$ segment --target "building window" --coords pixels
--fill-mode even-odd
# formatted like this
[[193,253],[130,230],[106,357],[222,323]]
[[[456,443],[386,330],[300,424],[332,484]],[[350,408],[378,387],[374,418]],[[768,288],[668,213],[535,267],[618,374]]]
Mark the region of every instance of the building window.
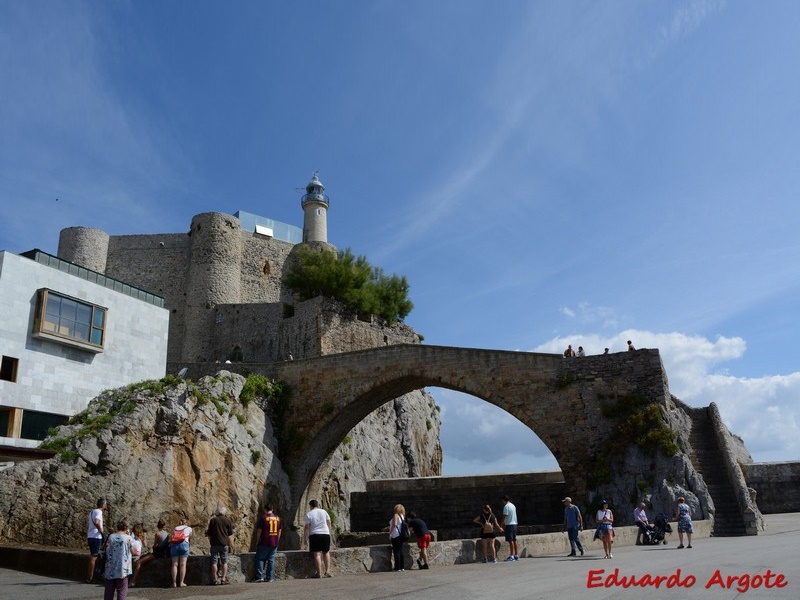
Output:
[[37,295],[37,301],[33,332],[34,336],[64,343],[96,352],[101,352],[104,345],[107,309],[63,295],[48,289],[39,289]]
[[47,436],[49,429],[68,423],[68,417],[61,415],[28,410],[25,410],[22,417],[21,434],[20,438],[35,440],[44,440]]
[[12,382],[16,382],[18,366],[19,359],[7,356],[2,356],[2,361],[0,364],[0,380]]

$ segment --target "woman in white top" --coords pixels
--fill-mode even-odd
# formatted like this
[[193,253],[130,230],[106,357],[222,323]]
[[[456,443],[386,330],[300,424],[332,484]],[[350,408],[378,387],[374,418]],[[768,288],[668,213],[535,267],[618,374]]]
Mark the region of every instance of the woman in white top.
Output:
[[602,541],[605,554],[604,558],[608,559],[613,558],[612,552],[613,532],[613,528],[612,524],[614,519],[612,511],[608,507],[608,503],[603,499],[601,509],[597,511],[596,520],[599,533]]
[[404,571],[404,544],[408,539],[402,535],[402,527],[405,520],[405,510],[403,504],[396,504],[393,510],[393,514],[388,527],[390,543],[391,542],[394,561],[394,566],[393,570],[399,572]]

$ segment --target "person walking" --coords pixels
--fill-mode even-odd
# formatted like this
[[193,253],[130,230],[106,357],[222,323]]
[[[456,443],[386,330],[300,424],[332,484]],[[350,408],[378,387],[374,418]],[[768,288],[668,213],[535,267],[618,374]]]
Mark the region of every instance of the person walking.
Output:
[[232,522],[227,515],[227,509],[223,506],[219,506],[216,511],[215,515],[210,519],[206,531],[206,535],[209,539],[210,544],[211,562],[211,585],[224,584],[229,584],[228,575],[228,556],[231,545],[231,537],[234,533],[234,527]]
[[420,555],[417,561],[419,569],[429,569],[428,550],[431,540],[431,533],[426,523],[413,512],[408,512],[408,526],[414,532]]
[[116,533],[110,534],[106,542],[106,552],[104,600],[113,600],[116,592],[117,600],[126,600],[128,591],[128,577],[132,572],[132,538],[129,533],[129,523],[123,519],[117,523]]
[[308,543],[310,553],[313,555],[316,571],[315,578],[332,577],[330,570],[330,553],[332,528],[330,518],[327,512],[319,507],[317,500],[311,500],[309,504],[311,511],[306,515],[304,529],[304,536]]
[[577,549],[582,557],[584,554],[584,549],[579,538],[579,533],[583,527],[583,522],[581,513],[579,508],[572,503],[571,497],[566,496],[562,501],[564,508],[564,521],[563,526],[567,533],[571,551],[568,556],[575,557]]
[[[282,532],[282,520],[273,511],[273,506],[267,503],[257,525],[257,546],[255,559],[256,563],[255,582],[270,582],[274,581],[274,576],[275,556],[279,543]],[[266,580],[264,570],[265,561],[267,566],[266,575]]]
[[509,561],[514,561],[519,560],[517,541],[517,526],[518,528],[517,511],[515,505],[511,503],[508,495],[502,496],[503,508],[500,524],[504,531],[505,535],[505,539],[509,544],[509,556],[504,560]]
[[692,548],[692,543],[693,525],[691,515],[691,509],[685,501],[685,498],[681,496],[677,500],[678,504],[676,508],[675,515],[678,525],[679,544],[676,548],[680,549],[684,549],[683,539],[685,533],[687,537],[687,548]]
[[190,540],[193,530],[188,524],[188,519],[183,517],[179,525],[175,527],[170,539],[170,547],[172,582],[172,587],[186,587],[185,581],[186,567],[190,550]]
[[503,530],[496,518],[489,504],[485,504],[483,508],[481,514],[474,518],[473,522],[481,526],[481,534],[482,548],[484,559],[484,563],[497,563],[494,541],[496,537],[495,529]]
[[596,520],[598,527],[605,554],[604,558],[609,559],[613,558],[612,549],[613,537],[614,533],[612,524],[614,519],[612,511],[608,507],[607,501],[603,500],[601,503],[601,508],[597,511]]
[[92,583],[94,576],[97,558],[102,549],[104,532],[103,513],[107,508],[107,501],[103,498],[99,498],[96,503],[96,507],[90,513],[88,517],[87,538],[90,555],[86,579],[86,583]]

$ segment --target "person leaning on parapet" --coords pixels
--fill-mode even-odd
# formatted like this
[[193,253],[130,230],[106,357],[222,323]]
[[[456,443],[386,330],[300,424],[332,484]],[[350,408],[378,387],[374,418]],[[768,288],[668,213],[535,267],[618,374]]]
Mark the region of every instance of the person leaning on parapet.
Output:
[[649,539],[649,532],[655,527],[649,523],[646,513],[646,505],[644,502],[640,502],[637,508],[633,512],[634,522],[638,529],[635,545],[642,545],[643,535],[645,540]]
[[[257,545],[255,561],[256,565],[255,577],[254,582],[270,582],[274,581],[274,573],[275,557],[282,532],[282,520],[273,511],[273,505],[267,504],[264,508],[263,512],[257,524]],[[265,561],[267,565],[266,580],[264,570]]]
[[504,560],[511,561],[519,560],[517,541],[517,528],[518,524],[516,507],[510,500],[508,495],[502,496],[503,508],[500,524],[505,533],[505,539],[509,544],[509,556]]
[[[231,541],[230,536],[234,535],[234,527],[232,521],[227,516],[227,509],[223,506],[218,506],[216,513],[210,520],[207,527],[206,535],[209,539],[210,544],[211,562],[211,585],[229,584],[228,575],[228,556],[231,545]],[[217,571],[221,563],[221,572]]]
[[486,504],[483,508],[481,514],[474,518],[473,522],[481,526],[481,533],[482,549],[484,557],[484,563],[497,563],[494,541],[496,537],[495,529],[503,531],[494,514],[490,505]]
[[567,358],[575,357],[575,352],[572,348],[571,343],[566,350],[564,352],[564,357]]
[[579,508],[572,504],[571,497],[565,497],[562,501],[564,508],[564,520],[563,527],[567,532],[571,550],[569,556],[576,557],[576,548],[582,557],[585,553],[579,537],[579,533],[583,526],[583,519]]
[[408,512],[408,526],[415,533],[418,548],[421,556],[417,559],[417,563],[420,569],[429,569],[428,554],[428,550],[431,540],[431,533],[426,523],[413,512]]
[[86,583],[92,583],[97,559],[103,545],[104,530],[103,517],[103,513],[107,508],[107,501],[103,498],[97,499],[96,508],[91,511],[88,520],[87,537],[90,554],[86,579]]
[[635,351],[635,348],[631,340],[628,340],[627,343],[627,350],[630,351]]
[[153,538],[153,542],[150,553],[145,554],[138,559],[134,565],[134,571],[128,587],[136,587],[142,566],[154,560],[168,556],[170,535],[166,528],[166,524],[164,520],[160,519],[157,524],[157,530]]
[[582,346],[579,346],[577,353],[578,358],[579,357],[583,357],[585,356],[585,352]]
[[311,500],[309,504],[312,510],[305,517],[304,536],[308,543],[309,551],[313,555],[316,570],[315,577],[332,577],[330,570],[330,552],[332,528],[330,518],[327,512],[319,507],[317,500]]
[[605,348],[604,349],[604,353],[602,354],[607,355],[609,354],[609,348],[607,347]]

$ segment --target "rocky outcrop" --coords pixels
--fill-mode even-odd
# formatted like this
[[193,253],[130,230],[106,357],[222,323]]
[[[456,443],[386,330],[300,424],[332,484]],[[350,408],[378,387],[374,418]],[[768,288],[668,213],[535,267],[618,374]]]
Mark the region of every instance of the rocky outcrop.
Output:
[[0,535],[4,542],[37,543],[68,547],[85,547],[86,519],[98,497],[105,497],[110,506],[105,520],[111,524],[124,517],[153,529],[160,517],[172,526],[185,516],[196,530],[192,543],[198,551],[209,546],[203,534],[208,520],[218,505],[226,505],[237,525],[236,548],[247,548],[259,502],[267,495],[285,504],[289,495],[288,479],[275,455],[271,424],[257,402],[242,403],[239,398],[245,378],[222,370],[216,377],[205,377],[196,384],[176,378],[136,385],[103,394],[91,401],[89,407],[45,442],[61,453],[48,461],[22,463],[0,474]]
[[[261,397],[245,403],[240,397],[246,378],[225,370],[194,383],[173,376],[103,393],[67,425],[60,428],[44,443],[60,453],[51,460],[23,463],[0,473],[0,541],[84,548],[87,516],[99,497],[106,497],[110,506],[105,520],[111,524],[122,518],[144,523],[151,532],[161,517],[172,527],[184,516],[196,530],[192,543],[193,552],[207,552],[209,542],[203,535],[209,518],[220,504],[226,506],[237,527],[234,546],[239,552],[250,549],[260,502],[270,501],[279,512],[290,504],[289,478],[276,454],[277,446],[266,401]],[[332,512],[339,528],[349,526],[349,491],[364,489],[366,479],[440,473],[439,416],[431,397],[416,391],[383,406],[358,425],[321,467],[310,488]]]

